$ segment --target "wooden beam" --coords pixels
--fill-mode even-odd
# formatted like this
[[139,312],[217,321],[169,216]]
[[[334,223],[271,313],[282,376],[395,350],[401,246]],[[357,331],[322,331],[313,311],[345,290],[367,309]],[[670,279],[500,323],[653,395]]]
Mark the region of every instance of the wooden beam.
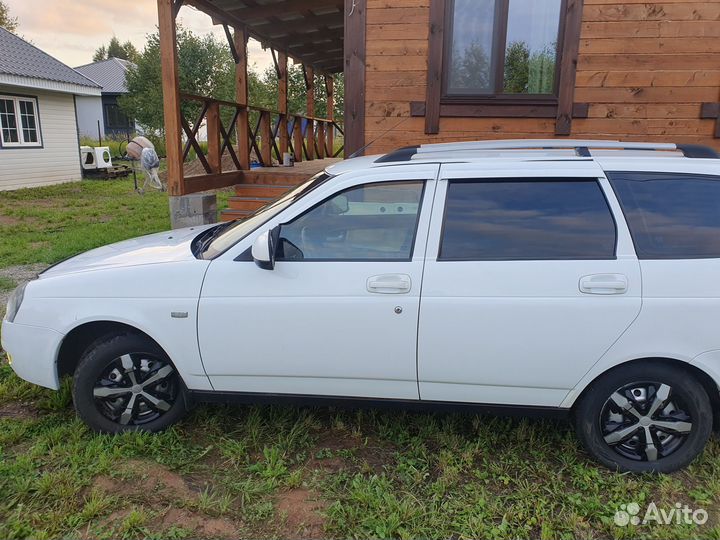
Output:
[[350,155],[361,150],[364,145],[365,135],[365,89],[366,67],[366,7],[364,1],[352,0],[345,0],[344,46],[345,50],[344,66],[345,76],[345,154]]
[[278,110],[280,114],[279,129],[280,159],[282,160],[285,153],[288,152],[289,146],[288,119],[288,55],[284,52],[279,52],[277,57],[278,75]]
[[242,107],[238,115],[236,126],[236,132],[238,144],[238,149],[237,154],[241,169],[246,170],[250,169],[250,140],[248,134],[249,125],[248,102],[248,92],[247,49],[248,33],[244,27],[235,27],[234,39],[236,51],[238,55],[238,61],[236,65],[236,102]]
[[235,64],[238,64],[239,60],[239,56],[235,44],[234,39],[230,31],[228,24],[224,23],[223,22],[223,26],[227,41]]
[[444,34],[446,10],[446,0],[430,0],[430,18],[428,64],[426,95],[425,134],[437,134],[439,130],[442,82],[444,44]]
[[576,73],[582,24],[583,0],[567,0],[567,6],[565,16],[565,22],[560,69],[560,77],[558,87],[558,107],[555,134],[559,136],[567,136],[571,134],[575,87],[576,81]]
[[250,20],[264,18],[270,16],[278,16],[290,13],[294,13],[308,9],[313,10],[324,9],[335,6],[341,11],[343,7],[343,0],[287,0],[287,1],[266,5],[242,8],[228,11],[234,16],[245,21]]
[[160,46],[162,81],[164,119],[166,146],[168,191],[171,196],[179,196],[185,194],[185,189],[183,177],[182,120],[180,105],[179,79],[176,30],[174,11],[174,5],[172,0],[157,0],[158,10],[158,22]]
[[207,121],[207,139],[208,145],[207,156],[207,160],[211,169],[211,173],[222,173],[221,148],[221,132],[220,105],[216,102],[211,102],[206,115]]
[[303,142],[302,121],[301,117],[295,116],[293,124],[293,142],[294,154],[295,162],[299,163],[303,161]]
[[236,185],[242,183],[244,179],[243,171],[231,171],[230,172],[202,175],[194,176],[190,176],[185,179],[185,185],[186,193],[193,193],[226,187]]
[[173,14],[174,18],[176,18],[183,4],[183,0],[175,0],[173,6]]

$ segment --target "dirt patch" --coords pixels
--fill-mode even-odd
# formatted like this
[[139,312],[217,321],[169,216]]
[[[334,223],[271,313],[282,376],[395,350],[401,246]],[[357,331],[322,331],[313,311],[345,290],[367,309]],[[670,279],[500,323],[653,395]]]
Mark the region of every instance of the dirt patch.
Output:
[[159,524],[162,530],[166,530],[172,527],[178,527],[192,531],[192,538],[237,538],[239,535],[239,525],[231,520],[218,518],[210,518],[185,509],[175,508],[169,508],[162,517]]
[[11,226],[18,225],[22,223],[22,220],[14,217],[0,214],[0,226]]
[[[48,264],[33,264],[29,265],[14,266],[0,269],[0,276],[8,278],[15,282],[18,285],[25,283],[35,278],[39,272],[47,268]],[[4,311],[5,306],[12,291],[4,291],[0,290],[0,311]]]
[[324,527],[324,518],[319,513],[325,506],[323,502],[317,500],[317,495],[307,489],[297,488],[279,495],[276,505],[278,518],[283,520],[283,528],[280,537],[310,539],[318,539],[325,538]]
[[196,499],[196,494],[190,488],[182,477],[159,464],[138,460],[130,460],[123,466],[122,477],[99,476],[93,481],[92,489],[96,489],[113,496],[145,498],[149,492],[155,497],[171,500],[187,502]]
[[37,411],[30,404],[16,403],[10,403],[0,406],[0,419],[7,418],[15,420],[35,420],[38,416]]

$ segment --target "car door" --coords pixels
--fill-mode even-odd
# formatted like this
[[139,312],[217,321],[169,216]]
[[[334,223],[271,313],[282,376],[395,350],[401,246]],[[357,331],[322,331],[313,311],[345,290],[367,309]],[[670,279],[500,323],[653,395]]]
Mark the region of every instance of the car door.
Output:
[[540,406],[556,406],[634,321],[641,308],[641,275],[626,224],[613,216],[621,216],[618,204],[601,169],[591,161],[524,163],[509,166],[445,165],[441,171],[431,225],[419,323],[418,372],[421,399]]
[[416,352],[420,289],[429,221],[438,170],[438,165],[395,166],[369,172],[341,175],[298,202],[244,240],[237,249],[245,252],[259,234],[280,225],[277,259],[273,270],[260,269],[248,256],[220,258],[212,262],[205,279],[199,307],[199,340],[204,365],[214,389],[222,391],[403,399],[418,400]]

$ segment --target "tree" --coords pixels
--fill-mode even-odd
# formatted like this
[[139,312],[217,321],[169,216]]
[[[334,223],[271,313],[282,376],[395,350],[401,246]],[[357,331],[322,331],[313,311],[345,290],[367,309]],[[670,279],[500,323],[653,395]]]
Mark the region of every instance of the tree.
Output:
[[93,56],[93,62],[97,62],[106,60],[112,57],[130,61],[136,63],[139,57],[139,53],[134,45],[129,40],[122,44],[117,37],[113,36],[107,46],[103,45],[96,50]]
[[[180,88],[182,92],[225,100],[234,101],[234,71],[235,65],[228,47],[212,35],[198,36],[179,26],[177,35]],[[160,47],[159,34],[156,32],[148,36],[148,40],[136,63],[136,67],[128,72],[126,82],[129,93],[119,99],[119,103],[124,112],[142,125],[156,132],[162,132],[164,123]],[[200,104],[184,101],[182,105],[183,113],[191,123],[199,112]]]
[[8,5],[2,0],[0,0],[0,27],[4,28],[11,32],[15,32],[18,26],[18,21],[17,17],[11,17]]

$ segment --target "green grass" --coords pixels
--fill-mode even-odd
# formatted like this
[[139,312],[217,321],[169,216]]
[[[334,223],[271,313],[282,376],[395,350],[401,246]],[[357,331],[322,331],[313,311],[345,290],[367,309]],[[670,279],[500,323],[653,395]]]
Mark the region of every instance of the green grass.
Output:
[[[43,389],[17,379],[0,352],[0,538],[272,538],[305,537],[369,538],[720,538],[720,446],[714,437],[702,457],[686,470],[666,477],[614,474],[598,466],[582,451],[568,423],[536,420],[513,420],[462,414],[431,414],[280,407],[198,407],[176,427],[158,435],[136,433],[114,436],[92,434],[73,414],[68,380],[59,393]],[[135,195],[131,182],[91,182],[0,194],[0,260],[4,265],[34,262],[49,263],[91,247],[168,227],[165,194]],[[704,526],[671,525],[615,526],[612,515],[631,501],[671,511],[677,503],[708,510],[711,520]],[[19,223],[7,225],[8,215]]]
[[[134,191],[132,178],[111,181],[93,180],[6,192],[0,192],[0,268],[14,265],[34,263],[53,263],[73,255],[99,246],[129,238],[170,229],[167,194],[153,191],[140,195]],[[224,208],[230,193],[226,191],[218,193],[218,208]]]
[[16,282],[12,279],[5,276],[0,276],[0,292],[4,292],[12,290],[17,286]]

